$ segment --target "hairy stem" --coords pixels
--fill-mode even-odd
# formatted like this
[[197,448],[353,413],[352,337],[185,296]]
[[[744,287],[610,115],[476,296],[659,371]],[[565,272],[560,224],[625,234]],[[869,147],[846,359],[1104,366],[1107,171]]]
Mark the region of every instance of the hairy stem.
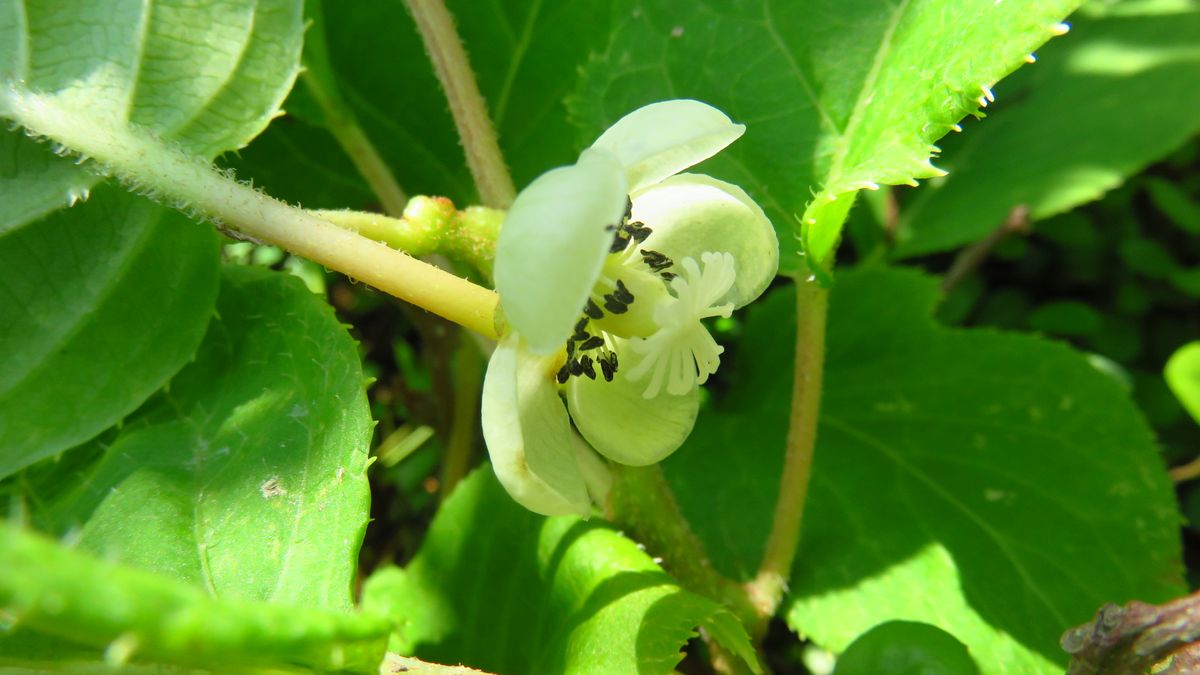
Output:
[[10,90],[0,103],[6,104],[6,113],[32,132],[97,162],[98,169],[113,173],[137,189],[184,210],[199,210],[222,225],[252,238],[272,243],[432,312],[489,337],[496,338],[495,315],[498,299],[494,292],[377,242],[318,218],[308,212],[278,201],[230,178],[203,159],[181,151],[144,130],[135,129],[123,120],[101,118],[91,111],[77,109],[55,97]]
[[437,76],[445,91],[454,120],[465,151],[467,163],[484,205],[495,208],[508,208],[515,196],[513,182],[500,150],[492,123],[452,17],[442,0],[406,0],[431,59]]
[[713,568],[702,544],[683,515],[659,465],[635,467],[614,464],[614,482],[606,508],[606,516],[645,546],[652,555],[661,558],[661,564],[687,588],[723,603],[748,624],[757,615],[745,592],[736,582],[723,576]]
[[815,280],[797,281],[797,328],[793,395],[785,458],[771,530],[767,540],[763,559],[755,578],[747,584],[746,590],[755,608],[756,618],[755,632],[761,636],[765,631],[766,622],[774,615],[785,591],[800,538],[802,519],[812,468],[822,383],[828,298],[828,289]]

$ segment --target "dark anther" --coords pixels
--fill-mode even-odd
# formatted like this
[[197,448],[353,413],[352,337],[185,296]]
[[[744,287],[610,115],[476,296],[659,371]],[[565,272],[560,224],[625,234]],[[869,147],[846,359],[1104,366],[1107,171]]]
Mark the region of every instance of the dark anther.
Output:
[[616,351],[612,352],[609,352],[609,361],[611,364],[612,369],[615,373],[618,369],[618,357]]
[[583,374],[587,375],[589,379],[596,380],[596,373],[594,368],[592,359],[589,356],[583,355],[578,362],[581,367]]
[[624,284],[623,281],[618,279],[616,283],[616,288],[613,293],[614,298],[627,305],[632,304],[634,300],[634,296],[627,288]]
[[558,383],[563,384],[567,381],[570,376],[570,372],[567,365],[565,363],[558,371],[556,377]]
[[614,364],[615,360],[615,353],[612,361],[609,359],[602,356],[598,360],[605,382],[611,382],[615,373],[615,368]]
[[622,302],[612,294],[604,295],[604,305],[605,309],[614,314],[622,314],[628,311],[628,305]]
[[628,195],[624,214],[623,218],[623,222],[627,222],[631,217],[632,203],[631,199]]
[[635,241],[641,243],[652,233],[652,229],[639,222],[631,222],[626,225],[626,229]]
[[669,282],[674,279],[677,275],[674,273],[664,271],[659,273],[660,277],[664,280]]
[[673,265],[673,261],[665,255],[659,252],[652,250],[645,249],[640,251],[642,257],[645,264],[653,271],[657,273]]
[[567,357],[569,359],[573,357],[576,350],[576,340],[572,337],[567,340],[566,345]]
[[592,336],[577,347],[581,351],[585,351],[594,349],[604,345],[604,339],[600,336]]
[[611,254],[619,253],[623,251],[628,247],[630,240],[630,233],[623,228],[618,228],[609,252]]
[[[589,298],[586,305],[585,304],[584,312],[586,316],[592,319],[601,319],[603,316],[603,312],[596,304],[593,300]],[[577,331],[582,329],[577,326]],[[586,319],[581,322],[586,323]]]
[[[584,373],[584,369],[580,361],[575,359],[568,361],[567,366],[570,375],[578,376]],[[589,358],[585,356],[584,358]]]

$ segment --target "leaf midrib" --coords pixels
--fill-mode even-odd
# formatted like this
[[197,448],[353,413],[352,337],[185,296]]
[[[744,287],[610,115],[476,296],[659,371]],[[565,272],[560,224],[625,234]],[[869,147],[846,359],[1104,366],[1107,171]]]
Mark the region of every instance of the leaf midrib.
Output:
[[870,447],[874,448],[890,460],[895,466],[926,486],[929,490],[966,517],[991,539],[1009,562],[1022,582],[1060,625],[1068,626],[1071,622],[1064,617],[1057,606],[1051,601],[1042,588],[1009,546],[1006,539],[990,527],[986,521],[942,486],[939,482],[931,478],[918,468],[907,462],[885,442],[852,426],[827,415],[822,415],[821,424],[826,424]]
[[849,152],[854,135],[865,116],[873,90],[887,57],[891,50],[895,32],[910,5],[910,0],[902,0],[896,7],[892,17],[881,39],[872,62],[871,67],[859,90],[844,132],[836,145],[831,166],[824,183],[825,187],[835,183],[839,175],[844,169],[844,164]]

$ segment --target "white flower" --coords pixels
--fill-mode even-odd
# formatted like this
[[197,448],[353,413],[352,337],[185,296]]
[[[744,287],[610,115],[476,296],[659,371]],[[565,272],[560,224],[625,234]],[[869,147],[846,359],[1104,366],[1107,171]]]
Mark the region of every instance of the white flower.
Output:
[[679,447],[692,429],[699,407],[698,387],[717,369],[722,348],[712,339],[701,320],[729,313],[760,295],[777,273],[778,247],[774,232],[762,210],[738,187],[700,174],[677,173],[711,156],[738,138],[745,129],[711,106],[692,100],[675,100],[645,106],[620,119],[571,165],[544,173],[518,195],[499,233],[495,261],[495,278],[503,312],[512,330],[500,343],[489,364],[484,386],[482,418],[485,438],[497,476],[516,500],[539,514],[587,514],[608,488],[607,467],[591,448],[614,462],[644,466],[660,461]]

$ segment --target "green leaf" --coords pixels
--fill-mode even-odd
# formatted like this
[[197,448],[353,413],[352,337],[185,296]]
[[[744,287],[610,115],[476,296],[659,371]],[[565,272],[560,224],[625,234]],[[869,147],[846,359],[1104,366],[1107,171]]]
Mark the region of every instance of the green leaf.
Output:
[[0,130],[0,237],[10,230],[36,220],[65,205],[70,205],[87,196],[91,186],[97,181],[96,177],[76,164],[56,156],[46,147],[16,131]]
[[119,433],[73,453],[98,456],[93,463],[30,476],[44,507],[33,510],[34,521],[52,533],[77,532],[81,547],[109,560],[167,575],[221,597],[275,602],[344,611],[351,607],[358,551],[369,515],[369,491],[365,474],[371,426],[356,347],[328,306],[290,275],[247,267],[227,267],[224,272],[217,312],[195,361],[172,380],[166,392],[152,400]]
[[[1066,658],[1056,643],[1063,630],[1088,620],[1105,601],[1161,600],[1181,593],[1178,516],[1171,487],[1148,428],[1119,385],[1065,346],[1028,336],[940,327],[929,318],[938,293],[936,280],[911,271],[876,268],[841,272],[831,295],[825,384],[813,474],[785,615],[790,625],[829,650],[840,651],[867,628],[894,618],[938,625],[967,645],[985,673],[1061,672]],[[739,350],[721,372],[736,374],[715,412],[702,413],[690,441],[666,462],[667,475],[688,518],[706,544],[717,568],[744,580],[755,574],[770,521],[787,429],[794,334],[793,293],[777,292],[751,308]]]
[[[129,197],[98,195],[94,204],[46,217],[56,208],[85,196],[98,179],[11,130],[0,136],[0,256],[9,275],[6,291],[18,299],[0,307],[0,353],[13,362],[0,373],[0,401],[11,414],[0,425],[0,476],[87,439],[133,410],[190,358],[203,333],[216,294],[214,235]],[[98,120],[115,120],[140,134],[151,133],[206,157],[241,146],[266,126],[295,78],[303,33],[298,0],[167,2],[62,0],[0,1],[0,114],[16,115],[9,107],[17,90],[60,96],[77,114],[71,122],[87,131]]]
[[[589,138],[632,109],[662,98],[697,98],[714,105],[748,127],[745,137],[701,170],[745,187],[773,219],[786,253],[796,252],[797,215],[804,211],[806,251],[820,261],[834,247],[849,199],[837,199],[843,207],[825,212],[835,198],[875,184],[903,184],[938,174],[929,163],[933,143],[976,107],[988,88],[1022,63],[1023,57],[1050,37],[1054,25],[1079,3],[1075,0],[964,3],[957,0],[903,0],[896,2],[814,0],[798,3],[742,3],[699,7],[676,0],[637,0],[613,33],[606,52],[588,64],[570,108]],[[784,269],[798,269],[793,255],[785,255]]]
[[120,566],[63,547],[39,535],[0,522],[0,609],[20,621],[17,632],[0,636],[0,665],[61,667],[64,659],[93,662],[88,670],[102,669],[101,658],[112,668],[129,659],[214,667],[226,671],[249,665],[295,666],[324,670],[373,670],[382,658],[389,624],[377,616],[326,612],[302,605],[274,605],[211,597],[210,593],[163,576]]
[[[276,121],[242,151],[224,156],[219,163],[233,169],[240,179],[248,179],[272,196],[290,203],[298,203],[309,209],[337,209],[378,210],[378,200],[334,138],[325,127],[298,116],[289,114]],[[302,87],[297,87],[288,105],[297,97],[304,96]]]
[[1114,3],[1106,13],[1097,11],[1074,19],[1071,34],[1049,45],[1037,55],[1039,62],[999,88],[994,109],[982,123],[971,124],[961,138],[946,139],[943,166],[951,172],[945,179],[926,186],[903,209],[895,255],[903,257],[943,250],[978,239],[999,226],[1015,206],[1025,204],[1036,221],[1096,199],[1151,162],[1167,154],[1200,129],[1200,90],[1190,84],[1200,80],[1200,7],[1172,0],[1128,1]]
[[1142,182],[1153,204],[1184,232],[1194,235],[1200,235],[1200,206],[1196,203],[1182,190],[1174,184],[1164,179],[1148,175]]
[[1075,301],[1058,301],[1044,303],[1031,312],[1027,318],[1027,324],[1031,329],[1054,335],[1069,336],[1087,336],[1097,333],[1101,328],[1103,317],[1099,312],[1086,303]]
[[218,249],[212,228],[188,222],[184,217],[112,188],[100,188],[88,202],[0,232],[0,269],[4,269],[3,298],[0,302],[0,430],[0,477],[85,441],[133,411],[191,359],[204,334],[216,299]]
[[[208,157],[241,147],[260,132],[277,113],[298,72],[303,30],[300,0],[202,0],[195,2],[122,0],[100,3],[89,0],[4,0],[0,2],[0,86],[66,96],[85,117],[119,120],[174,142],[192,152]],[[0,171],[0,229],[19,218],[40,215],[53,206],[69,203],[98,179],[82,172],[70,162],[36,150],[10,130],[0,144],[19,146],[26,156],[15,173]],[[0,114],[8,114],[4,95],[0,95]],[[32,181],[38,185],[33,191],[24,188]]]
[[979,672],[966,647],[950,634],[932,625],[917,622],[891,621],[875,627],[856,639],[838,659],[833,675],[974,675]]
[[302,35],[301,4],[298,0],[221,1],[203,0],[196,2],[122,0],[100,3],[90,0],[5,0],[0,7],[0,79],[45,94],[65,92],[94,115],[126,120],[130,125],[145,128],[199,155],[210,156],[242,146],[258,134],[277,112],[298,71]]
[[[574,162],[584,144],[578,143],[562,100],[574,85],[574,70],[605,44],[613,11],[610,4],[599,2],[558,3],[541,0],[451,0],[448,4],[467,49],[482,93],[497,127],[500,144],[519,188],[550,168]],[[336,79],[340,96],[408,193],[447,196],[461,206],[477,199],[445,98],[412,20],[402,3],[326,3],[324,20],[332,80]],[[324,116],[305,87],[298,87],[286,104],[289,111],[309,124],[325,124]],[[287,168],[278,161],[265,160],[243,168],[257,179],[260,169],[267,181]],[[296,145],[311,170],[326,161],[317,149]]]
[[363,600],[368,609],[392,616],[400,628],[391,641],[390,650],[437,662],[463,663],[492,672],[565,673],[670,673],[682,657],[679,650],[699,626],[758,671],[755,654],[743,627],[731,613],[710,600],[683,590],[630,540],[603,525],[570,517],[542,518],[516,505],[500,486],[486,466],[461,483],[439,511],[418,554],[405,569],[387,568],[368,579]]
[[1200,341],[1195,341],[1182,346],[1171,356],[1166,365],[1164,374],[1167,383],[1171,390],[1196,422],[1200,424]]

